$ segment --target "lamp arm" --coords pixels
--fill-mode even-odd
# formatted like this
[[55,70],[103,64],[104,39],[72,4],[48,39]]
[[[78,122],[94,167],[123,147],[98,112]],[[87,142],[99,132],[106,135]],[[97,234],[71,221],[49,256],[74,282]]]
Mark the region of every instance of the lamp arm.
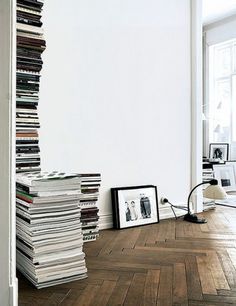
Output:
[[192,194],[195,190],[196,189],[200,186],[206,184],[210,184],[208,183],[212,181],[206,181],[208,182],[204,182],[200,183],[193,188],[190,193],[188,197],[188,203],[187,201],[188,210],[188,214],[192,213],[190,211],[190,201]]

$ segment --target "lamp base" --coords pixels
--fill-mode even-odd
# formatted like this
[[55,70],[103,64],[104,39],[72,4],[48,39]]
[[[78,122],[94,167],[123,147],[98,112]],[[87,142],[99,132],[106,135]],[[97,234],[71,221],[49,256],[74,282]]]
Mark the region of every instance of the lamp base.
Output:
[[194,214],[188,214],[190,213],[186,214],[184,217],[184,220],[189,222],[196,223],[200,224],[207,223],[207,220],[203,218],[198,218],[198,216]]

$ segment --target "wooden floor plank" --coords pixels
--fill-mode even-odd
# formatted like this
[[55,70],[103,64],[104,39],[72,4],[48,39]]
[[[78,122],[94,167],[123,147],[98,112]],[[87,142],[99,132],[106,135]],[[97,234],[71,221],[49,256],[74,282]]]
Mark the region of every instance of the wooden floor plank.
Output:
[[104,244],[104,245],[101,249],[99,253],[99,255],[101,255],[105,254],[109,255],[109,254],[112,250],[116,244],[119,239],[120,239],[120,235],[125,235],[121,233],[123,232],[118,231],[118,232],[113,230],[109,232],[111,233],[111,238],[107,240]]
[[186,274],[185,265],[181,263],[178,263],[174,264],[174,270],[173,289],[173,305],[177,305],[186,306],[188,305],[187,283]]
[[223,304],[224,303],[230,303],[234,305],[236,305],[236,297],[234,296],[212,295],[204,295],[204,300],[210,302],[218,302]]
[[163,305],[167,306],[171,306],[172,304],[172,299],[173,289],[172,291],[173,285],[173,267],[171,266],[163,266],[161,267],[160,276],[160,281],[158,295],[157,306],[163,306]]
[[146,243],[145,245],[154,244],[155,244],[157,240],[158,232],[160,228],[159,224],[153,224],[150,229],[149,232],[149,234],[147,238]]
[[117,281],[120,275],[120,272],[118,271],[112,271],[104,269],[94,269],[89,273],[88,280],[93,280],[91,279],[98,280],[100,279],[103,280]]
[[107,304],[107,303],[116,285],[116,281],[112,281],[104,280],[103,284],[102,285],[99,289],[99,294],[93,297],[93,300],[91,300],[91,305],[102,306],[108,305]]
[[227,252],[235,269],[236,269],[236,248],[234,249],[230,248],[232,249],[227,249]]
[[149,230],[148,232],[147,227],[142,227],[140,231],[140,233],[137,239],[135,246],[145,246],[147,240],[149,236]]
[[156,244],[158,247],[171,248],[191,249],[193,250],[202,249],[206,250],[210,249],[210,250],[230,248],[235,248],[235,242],[231,240],[227,240],[203,239],[199,239],[199,237],[194,237],[194,239],[190,240],[167,240],[164,242],[159,242]]
[[208,251],[208,255],[207,257],[211,271],[215,284],[216,289],[221,289],[230,290],[230,288],[226,278],[222,267],[220,263],[220,261],[218,257],[217,252],[213,251]]
[[67,294],[58,292],[53,293],[49,299],[47,301],[47,305],[50,306],[56,306],[61,304],[69,294],[70,290],[67,291],[69,292],[65,293]]
[[74,304],[73,306],[94,306],[94,304],[92,304],[92,300],[93,301],[95,297],[99,295],[99,292],[100,286],[96,285],[87,285],[86,287],[81,294],[77,299]]
[[228,250],[218,250],[217,253],[219,257],[224,273],[228,283],[231,288],[236,288],[236,272],[235,267],[231,260],[227,251]]
[[144,288],[143,301],[142,305],[145,306],[156,306],[157,301],[157,297],[159,284],[160,274],[160,270],[148,270],[148,272],[146,276],[146,279]]
[[203,299],[202,292],[198,270],[197,264],[196,262],[196,258],[192,256],[188,256],[185,261],[186,268],[187,282],[188,294],[188,298],[194,300],[199,300],[199,301]]
[[212,276],[211,269],[208,265],[208,260],[207,262],[206,256],[196,256],[198,268],[199,273],[202,290],[202,293],[205,294],[213,294],[217,295],[217,291],[215,285],[215,283]]
[[134,275],[130,273],[129,274],[123,275],[120,276],[119,280],[118,280],[114,289],[108,301],[107,306],[114,306],[123,305],[126,296]]
[[[183,250],[183,248],[173,247],[172,248],[168,247],[160,247],[157,243],[154,247],[154,245],[147,245],[144,247],[135,247],[135,250],[142,250],[150,253],[151,252],[154,256],[155,254],[154,252],[161,254],[159,253],[165,253],[167,254],[168,252],[173,254],[174,253],[181,253],[185,255],[196,255],[194,256],[202,255],[206,255],[206,250],[202,249],[187,249],[187,248]],[[125,249],[124,252],[126,252]]]
[[176,226],[175,224],[176,228],[176,236],[175,234],[176,239],[184,237],[184,222],[181,221],[183,220],[178,219],[180,220],[176,220]]
[[184,225],[184,237],[187,238],[194,237],[194,233],[193,231],[192,224],[188,222],[185,222]]
[[142,301],[144,288],[145,280],[145,275],[141,273],[135,273],[133,279],[129,288],[124,302],[124,306],[138,306],[142,305]]
[[67,296],[65,298],[59,305],[62,306],[74,306],[76,302],[77,301],[79,300],[79,296],[81,295],[83,290],[73,289],[71,289]]
[[167,239],[168,225],[168,220],[164,220],[157,234],[157,240],[155,241],[165,241]]

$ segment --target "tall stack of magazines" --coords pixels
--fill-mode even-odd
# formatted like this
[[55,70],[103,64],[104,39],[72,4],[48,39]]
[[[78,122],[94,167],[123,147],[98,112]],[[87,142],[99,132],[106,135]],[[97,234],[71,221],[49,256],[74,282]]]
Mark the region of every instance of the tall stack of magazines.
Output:
[[17,0],[17,57],[16,90],[16,172],[35,171],[40,171],[40,163],[38,131],[40,124],[37,110],[39,99],[40,73],[43,63],[42,58],[42,54],[45,49],[46,45],[45,41],[43,37],[42,23],[41,19],[42,15],[43,0]]
[[38,288],[42,288],[67,282],[85,278],[87,277],[87,272],[83,250],[83,238],[81,224],[81,210],[79,206],[80,188],[80,179],[79,175],[69,175],[64,173],[54,172],[50,173],[44,172],[39,173],[25,173],[17,174],[16,207],[17,215],[16,219],[17,243],[17,268]]

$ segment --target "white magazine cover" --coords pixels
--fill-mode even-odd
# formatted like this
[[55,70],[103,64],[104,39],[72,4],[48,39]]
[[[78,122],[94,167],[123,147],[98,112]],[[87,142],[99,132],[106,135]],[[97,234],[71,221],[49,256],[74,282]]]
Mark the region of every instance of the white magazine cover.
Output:
[[48,186],[52,187],[69,185],[80,183],[80,179],[78,174],[66,174],[65,172],[61,172],[57,171],[48,172],[44,171],[46,172],[28,173],[16,174],[16,182],[23,185],[30,187],[45,186],[49,187]]

